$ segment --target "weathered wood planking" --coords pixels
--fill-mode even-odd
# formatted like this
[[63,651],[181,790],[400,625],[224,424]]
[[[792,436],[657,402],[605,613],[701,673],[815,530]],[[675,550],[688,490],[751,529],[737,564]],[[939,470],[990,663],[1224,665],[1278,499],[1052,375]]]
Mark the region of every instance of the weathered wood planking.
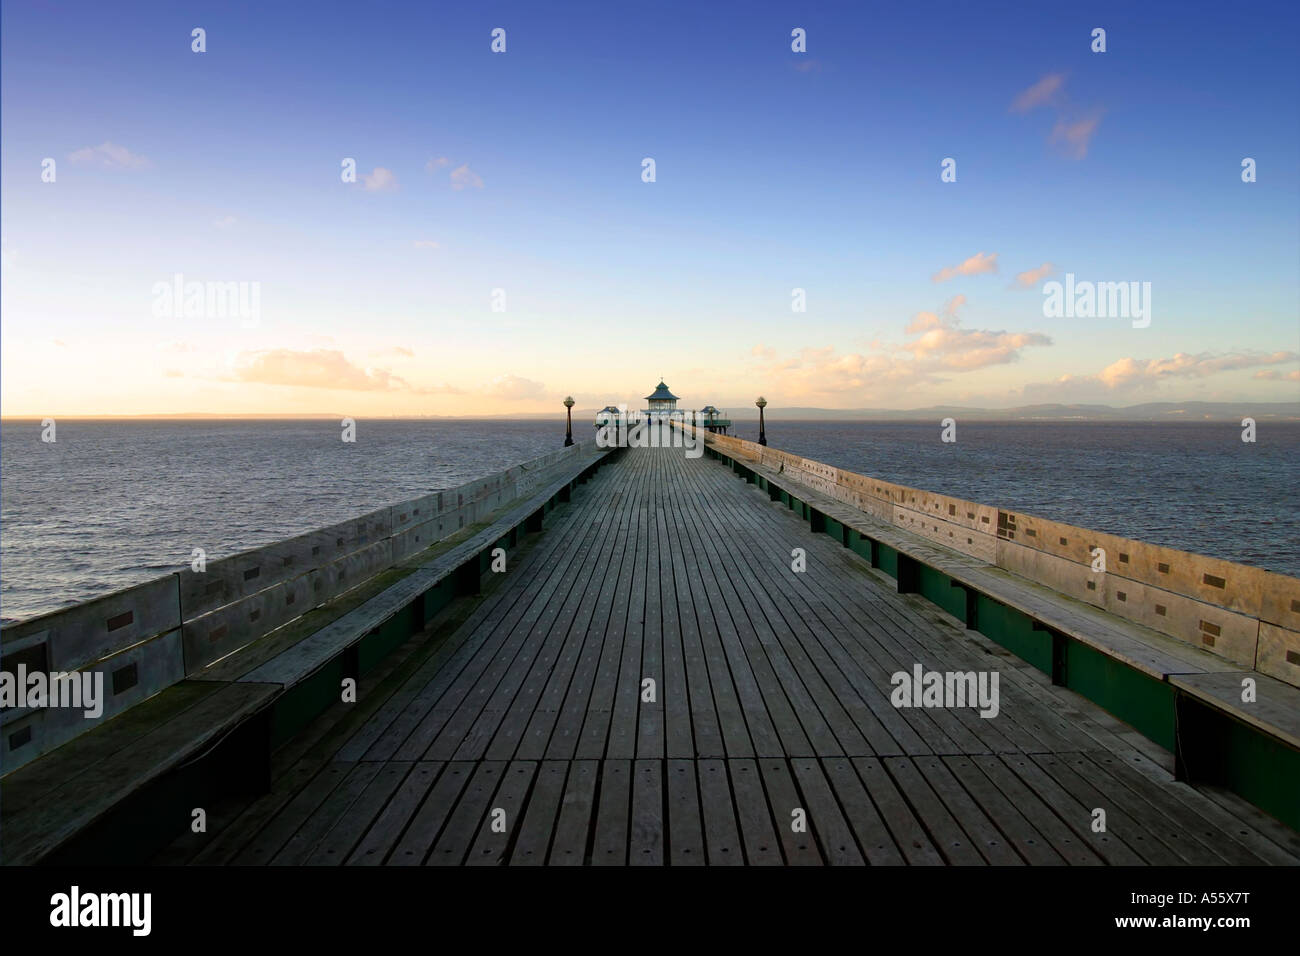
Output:
[[[510,564],[506,581],[481,602],[441,652],[420,668],[338,751],[348,770],[306,786],[247,845],[274,844],[266,860],[302,855],[314,862],[417,864],[607,865],[970,864],[1296,863],[1300,856],[1250,807],[1232,811],[1179,783],[1113,731],[1110,717],[1025,670],[915,595],[900,595],[854,554],[711,461],[687,461],[679,451],[633,450],[580,488],[534,548]],[[998,670],[1002,675],[1000,716],[982,719],[972,710],[894,709],[889,676],[918,662],[937,670]],[[1092,810],[1108,809],[1108,833],[1091,832]],[[805,549],[808,571],[791,573],[790,551]],[[655,680],[655,700],[642,700],[645,678]],[[505,831],[491,828],[497,810],[504,812]]]

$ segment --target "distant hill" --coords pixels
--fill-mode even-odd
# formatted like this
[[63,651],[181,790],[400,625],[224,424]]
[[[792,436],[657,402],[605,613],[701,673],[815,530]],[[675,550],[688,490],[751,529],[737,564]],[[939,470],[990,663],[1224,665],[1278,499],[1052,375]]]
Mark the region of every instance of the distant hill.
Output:
[[[1245,416],[1260,421],[1300,421],[1300,402],[1258,403],[1244,402],[1219,402],[1149,403],[1117,408],[1098,404],[1040,404],[1001,409],[955,406],[937,406],[906,410],[865,408],[837,409],[767,406],[766,415],[768,419],[847,421],[937,421],[945,417],[968,421],[1111,421],[1118,422],[1239,421]],[[293,415],[251,414],[240,415],[198,414],[123,416],[128,419],[143,420],[225,419],[232,420],[342,419],[341,412]],[[556,412],[500,414],[473,416],[392,416],[411,419],[450,420],[564,420],[561,410]],[[723,416],[740,421],[757,421],[757,409],[749,406],[722,408]],[[583,422],[589,427],[599,408],[575,409],[573,415],[575,427]],[[65,416],[69,420],[86,420],[100,416]],[[25,417],[5,417],[5,421],[32,421]],[[382,419],[390,416],[376,415],[362,418]]]
[[[829,409],[805,407],[767,407],[766,417],[770,419],[804,420],[934,421],[947,417],[968,421],[1103,421],[1126,422],[1239,421],[1244,417],[1251,417],[1258,421],[1300,421],[1300,402],[1267,403],[1163,402],[1120,407],[1090,404],[1040,404],[1001,409],[954,406],[941,406],[904,410],[863,408],[857,409]],[[757,420],[757,410],[753,408],[723,409],[729,417],[738,420]]]
[[[967,421],[1113,421],[1117,422],[1240,421],[1245,416],[1260,421],[1300,421],[1300,402],[1256,403],[1243,401],[1238,403],[1220,402],[1149,403],[1118,408],[1099,404],[1039,404],[1000,409],[958,406],[936,406],[905,410],[872,408],[840,409],[768,406],[765,414],[768,419],[862,421],[937,421],[947,416]],[[739,421],[757,421],[757,409],[752,406],[742,407],[721,407],[722,416]],[[563,419],[562,413],[522,413],[514,415],[474,416],[484,418]],[[600,408],[582,409],[575,407],[573,411],[574,422],[591,422]]]

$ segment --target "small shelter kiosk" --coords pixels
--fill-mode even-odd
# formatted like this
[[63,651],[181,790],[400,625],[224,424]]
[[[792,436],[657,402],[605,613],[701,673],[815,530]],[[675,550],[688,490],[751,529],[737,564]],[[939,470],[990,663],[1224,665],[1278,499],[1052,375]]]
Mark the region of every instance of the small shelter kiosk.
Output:
[[662,379],[652,393],[646,397],[649,408],[644,413],[647,418],[657,419],[678,417],[676,413],[676,404],[679,399],[671,392]]

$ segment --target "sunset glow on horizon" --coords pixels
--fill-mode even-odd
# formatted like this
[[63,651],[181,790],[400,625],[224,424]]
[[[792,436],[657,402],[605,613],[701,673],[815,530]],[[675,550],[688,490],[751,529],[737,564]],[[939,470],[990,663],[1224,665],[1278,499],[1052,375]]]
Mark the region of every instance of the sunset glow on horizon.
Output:
[[[580,409],[639,402],[661,375],[689,406],[749,407],[760,392],[774,407],[911,409],[945,404],[997,408],[1041,403],[1284,402],[1300,401],[1300,193],[1294,99],[1299,74],[1284,28],[1260,37],[1261,17],[1297,26],[1295,6],[1267,3],[1244,22],[1202,10],[1111,4],[1079,16],[1050,8],[1005,15],[955,4],[941,17],[844,5],[794,14],[780,6],[618,10],[416,10],[359,19],[328,3],[310,17],[276,7],[178,12],[163,2],[66,10],[18,2],[3,7],[2,409],[4,416],[275,415],[454,416],[556,413],[569,393]],[[1085,312],[1049,316],[1044,288],[1069,282],[1148,286],[1149,324]],[[1105,54],[1088,48],[1093,18],[1109,30]],[[807,30],[808,53],[790,50],[794,25]],[[508,29],[508,51],[492,53],[490,31]],[[206,31],[205,52],[190,49],[196,23]]]

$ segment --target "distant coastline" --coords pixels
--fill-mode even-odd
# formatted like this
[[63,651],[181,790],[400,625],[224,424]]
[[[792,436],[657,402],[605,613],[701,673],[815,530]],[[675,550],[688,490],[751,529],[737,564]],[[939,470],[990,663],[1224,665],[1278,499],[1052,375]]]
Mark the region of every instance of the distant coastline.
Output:
[[[1260,421],[1300,421],[1300,401],[1275,403],[1243,402],[1161,402],[1118,407],[1089,404],[1046,404],[996,408],[956,406],[936,406],[912,409],[867,408],[847,409],[768,405],[767,416],[792,421],[894,422],[928,422],[951,416],[969,422],[1144,422],[1167,423],[1194,422],[1239,422],[1245,416]],[[345,417],[394,421],[532,421],[564,418],[561,412],[523,412],[474,415],[359,415],[355,413],[253,414],[194,413],[126,415],[92,415],[70,414],[53,416],[71,421],[268,421],[333,420]],[[732,419],[757,421],[757,410],[750,404],[721,406]],[[593,418],[600,408],[573,408],[574,421]],[[0,416],[0,422],[39,422],[43,416]]]

